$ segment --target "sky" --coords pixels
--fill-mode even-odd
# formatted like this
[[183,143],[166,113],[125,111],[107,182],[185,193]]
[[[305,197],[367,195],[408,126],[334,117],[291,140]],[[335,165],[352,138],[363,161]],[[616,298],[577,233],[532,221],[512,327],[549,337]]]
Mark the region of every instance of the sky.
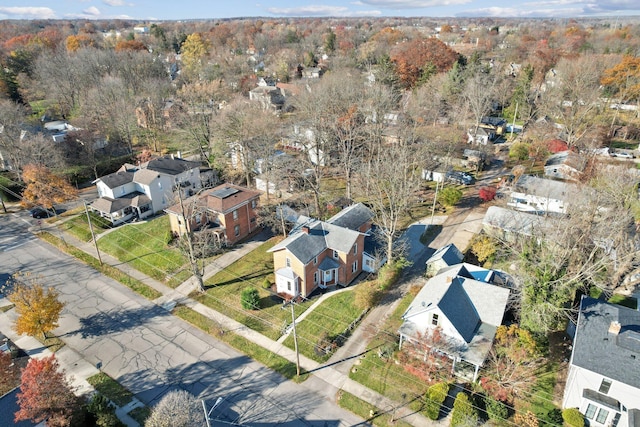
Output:
[[640,16],[640,0],[634,0],[350,0],[269,0],[262,2],[247,0],[0,0],[0,19],[130,19],[147,21],[160,20],[206,19],[243,17],[383,17],[387,16],[406,17],[548,17],[568,18],[604,16],[617,17]]

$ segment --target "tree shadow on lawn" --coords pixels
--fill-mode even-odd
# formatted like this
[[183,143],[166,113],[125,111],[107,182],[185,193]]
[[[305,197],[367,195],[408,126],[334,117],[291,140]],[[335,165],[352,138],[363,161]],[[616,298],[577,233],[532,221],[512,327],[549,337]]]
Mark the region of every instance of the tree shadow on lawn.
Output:
[[239,282],[246,282],[253,281],[256,279],[262,279],[273,273],[273,269],[265,269],[252,272],[242,276],[238,276],[226,281],[212,283],[205,286],[206,289],[213,288],[217,286],[221,286],[238,283]]

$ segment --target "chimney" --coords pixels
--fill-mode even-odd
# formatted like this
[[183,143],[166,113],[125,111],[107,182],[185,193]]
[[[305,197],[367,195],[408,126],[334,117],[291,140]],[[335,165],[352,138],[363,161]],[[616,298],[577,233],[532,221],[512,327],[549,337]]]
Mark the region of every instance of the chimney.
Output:
[[447,276],[446,279],[446,283],[452,283],[453,277],[451,276]]
[[310,230],[309,226],[307,225],[303,225],[301,229],[303,233],[308,234],[309,234]]
[[617,321],[612,321],[610,324],[608,331],[610,333],[614,335],[618,335],[621,329],[621,324]]

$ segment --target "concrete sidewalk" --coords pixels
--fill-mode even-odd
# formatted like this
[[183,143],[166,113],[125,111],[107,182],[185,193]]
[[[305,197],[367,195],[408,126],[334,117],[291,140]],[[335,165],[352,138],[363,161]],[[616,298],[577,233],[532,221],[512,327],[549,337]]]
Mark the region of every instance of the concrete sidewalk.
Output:
[[[66,345],[55,353],[56,358],[60,366],[65,372],[67,380],[76,395],[88,397],[96,391],[88,382],[86,379],[100,372],[98,368],[85,360],[82,356]],[[0,312],[0,331],[27,354],[31,358],[39,359],[51,356],[53,353],[36,339],[30,336],[22,335],[18,335],[13,328],[17,315],[14,309],[4,312]],[[139,425],[135,420],[128,415],[128,412],[135,407],[133,404],[140,401],[134,398],[128,408],[120,408],[116,406],[116,413],[119,419],[129,427],[138,427]]]
[[[393,413],[395,419],[401,419],[414,426],[421,427],[445,425],[449,420],[433,421],[409,409],[406,404],[393,401],[350,379],[347,375],[359,358],[363,356],[367,340],[362,336],[364,328],[360,327],[342,348],[324,366],[300,354],[300,367],[313,375],[301,385],[312,388],[326,396],[329,400],[336,401],[337,391],[344,390],[377,407],[380,411]],[[101,252],[103,262],[116,268],[144,283],[160,292],[162,296],[153,302],[169,311],[177,304],[183,304],[203,315],[218,322],[224,330],[233,332],[258,345],[295,363],[296,355],[293,350],[281,344],[281,340],[275,341],[220,313],[190,298],[189,295],[197,286],[194,278],[188,279],[175,289],[169,287],[151,278],[108,254]],[[263,243],[266,235],[260,234],[252,239],[224,254],[205,268],[204,278],[211,277]],[[387,304],[381,309],[376,308],[379,312],[372,317],[371,313],[365,318],[369,326],[378,327],[389,315],[395,304]],[[65,232],[64,240],[96,258],[97,254],[92,242],[82,242]],[[461,240],[470,239],[470,230],[466,229],[463,234],[455,237]],[[478,220],[469,212],[470,219],[475,224]],[[325,294],[321,299],[333,294]],[[0,323],[0,331],[4,327]],[[348,344],[355,343],[355,347]],[[343,291],[352,290],[348,288]],[[305,318],[301,316],[300,321]]]

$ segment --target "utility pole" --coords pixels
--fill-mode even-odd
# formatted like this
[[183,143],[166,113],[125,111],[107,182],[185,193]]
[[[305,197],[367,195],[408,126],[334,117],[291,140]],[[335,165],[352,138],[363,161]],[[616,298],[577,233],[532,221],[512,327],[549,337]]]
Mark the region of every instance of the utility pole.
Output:
[[101,256],[97,242],[95,236],[94,230],[92,224],[91,218],[88,211],[86,200],[83,199],[83,202],[91,234],[92,238],[97,254],[100,265],[102,266],[103,264],[101,257]]
[[297,376],[300,377],[300,366],[299,353],[297,337],[296,326],[296,320],[295,316],[294,303],[292,299],[289,303],[284,302],[283,309],[287,304],[291,306],[292,324],[293,333],[294,341],[294,347],[296,355],[296,368]]
[[207,410],[205,401],[203,398],[201,401],[203,408],[204,413],[207,426],[207,427],[211,427],[210,418],[211,412],[225,399],[222,397],[218,397],[218,398],[214,404],[208,412]]

